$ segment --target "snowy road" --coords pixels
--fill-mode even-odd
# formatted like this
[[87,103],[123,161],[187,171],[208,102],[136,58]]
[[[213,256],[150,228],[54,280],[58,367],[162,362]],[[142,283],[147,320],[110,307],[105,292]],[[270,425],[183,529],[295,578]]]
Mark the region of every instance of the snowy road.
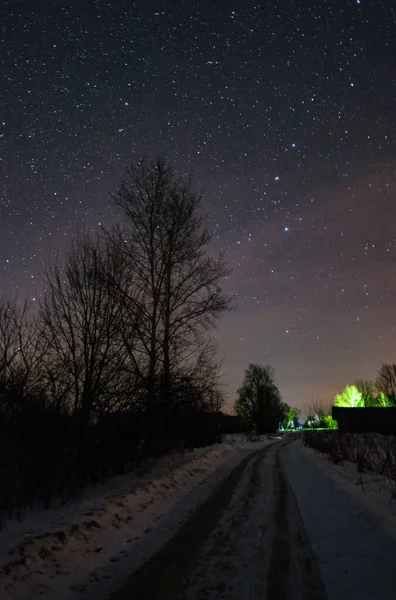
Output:
[[276,443],[251,455],[235,468],[222,484],[182,527],[174,538],[155,556],[132,576],[111,599],[114,600],[152,600],[156,599],[203,600],[301,600],[319,600],[325,597],[315,561],[309,547],[294,496],[284,474],[279,456],[283,443]]
[[325,457],[291,437],[250,439],[240,436],[215,446],[180,455],[163,457],[142,475],[130,473],[112,478],[103,486],[88,490],[68,506],[54,506],[51,510],[34,509],[20,523],[10,519],[0,531],[0,599],[5,600],[176,600],[360,600],[393,600],[396,596],[396,502],[389,502],[395,496],[395,484],[372,472],[360,473],[352,463],[333,464]]

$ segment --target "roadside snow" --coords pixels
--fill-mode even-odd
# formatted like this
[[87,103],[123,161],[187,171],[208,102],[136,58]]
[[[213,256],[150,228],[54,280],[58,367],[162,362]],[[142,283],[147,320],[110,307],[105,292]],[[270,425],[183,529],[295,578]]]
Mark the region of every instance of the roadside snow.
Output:
[[152,466],[145,475],[128,474],[113,478],[104,485],[84,492],[79,499],[66,506],[58,506],[48,510],[33,510],[19,523],[12,521],[6,522],[0,534],[0,599],[5,600],[32,600],[36,598],[64,600],[86,598],[105,599],[128,574],[142,564],[171,538],[183,522],[210,494],[245,455],[268,444],[271,440],[264,437],[252,441],[244,436],[227,436],[225,443],[189,453],[165,457]]
[[349,600],[354,597],[363,600],[393,600],[396,595],[396,573],[394,562],[396,551],[396,502],[390,503],[391,484],[379,476],[372,473],[360,474],[352,463],[334,465],[325,456],[310,448],[305,448],[300,441],[288,445],[280,451],[285,472],[295,494],[303,521],[320,569],[329,600]]

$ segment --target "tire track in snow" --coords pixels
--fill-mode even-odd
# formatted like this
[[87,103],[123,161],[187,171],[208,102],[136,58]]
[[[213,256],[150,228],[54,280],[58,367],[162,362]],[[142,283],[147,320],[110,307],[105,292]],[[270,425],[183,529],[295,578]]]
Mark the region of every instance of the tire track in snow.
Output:
[[273,467],[273,500],[271,554],[268,571],[266,596],[267,600],[326,600],[326,596],[315,557],[308,541],[295,496],[287,480],[280,460],[279,453],[276,454]]
[[195,570],[185,579],[184,592],[178,596],[178,600],[322,600],[326,598],[315,559],[308,542],[295,498],[282,469],[279,453],[284,443],[274,445],[247,466],[232,500],[204,547]]
[[280,441],[251,454],[240,463],[206,501],[196,510],[164,548],[133,574],[115,594],[111,596],[111,600],[236,600],[326,600],[316,561],[307,539],[294,494],[284,474],[278,451],[286,444]]
[[272,471],[273,458],[280,444],[276,444],[261,453],[247,466],[230,504],[225,511],[203,549],[196,568],[184,582],[184,592],[179,596],[179,600],[249,600],[258,598],[263,600],[265,593],[266,570],[270,553],[268,529],[271,505]]
[[234,492],[248,464],[255,460],[256,456],[264,454],[270,446],[250,454],[237,465],[215,491],[191,516],[181,527],[177,534],[155,555],[144,565],[132,574],[116,593],[111,596],[111,600],[159,600],[174,600],[182,587],[183,578],[194,569],[200,552],[230,502]]

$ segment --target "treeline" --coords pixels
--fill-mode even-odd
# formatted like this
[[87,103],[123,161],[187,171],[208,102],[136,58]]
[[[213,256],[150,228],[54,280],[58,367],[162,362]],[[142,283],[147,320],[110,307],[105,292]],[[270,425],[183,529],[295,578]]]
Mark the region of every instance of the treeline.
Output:
[[351,408],[356,407],[361,408],[366,407],[377,408],[396,407],[396,364],[383,364],[379,370],[375,380],[356,380],[354,384],[347,385],[340,394],[336,394],[332,403],[324,403],[318,399],[312,399],[305,408],[308,416],[304,427],[311,428],[319,428],[336,429],[338,425],[336,421],[332,419],[332,406]]
[[355,386],[362,397],[365,406],[371,407],[396,406],[396,364],[383,364],[379,370],[375,381],[367,380],[358,380],[355,382]]
[[341,394],[335,395],[334,405],[341,407],[370,407],[374,408],[387,407],[396,407],[396,364],[383,364],[379,370],[375,381],[369,380],[358,380],[352,385],[347,385]]
[[128,170],[126,180],[112,197],[121,217],[121,224],[93,235],[83,234],[71,244],[63,260],[45,266],[42,299],[33,305],[5,297],[0,300],[0,510],[9,514],[39,502],[47,506],[55,495],[65,500],[88,482],[101,480],[152,457],[166,453],[175,446],[201,445],[215,441],[218,431],[214,415],[220,411],[222,400],[214,347],[208,335],[217,320],[230,306],[230,299],[222,292],[221,283],[227,272],[224,260],[207,252],[211,236],[202,213],[201,196],[192,191],[190,183],[179,180],[165,162],[157,160],[150,163],[142,162]]

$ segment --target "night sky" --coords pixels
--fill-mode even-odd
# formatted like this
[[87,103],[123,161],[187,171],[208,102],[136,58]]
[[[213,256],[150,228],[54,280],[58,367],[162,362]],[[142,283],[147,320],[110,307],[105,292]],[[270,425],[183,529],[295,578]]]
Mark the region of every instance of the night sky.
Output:
[[217,337],[229,404],[233,402],[248,362],[272,363],[284,401],[302,408],[312,394],[327,401],[357,378],[373,378],[383,362],[395,362],[396,288],[396,15],[393,1],[304,0],[271,2],[214,0],[206,1],[19,1],[8,0],[1,11],[0,200],[0,290],[38,299],[40,292],[39,270],[42,261],[53,255],[84,227],[94,230],[117,219],[109,195],[124,178],[126,164],[141,157],[166,157],[180,175],[192,173],[196,188],[202,189],[214,236],[214,250],[223,249],[232,273],[224,287],[236,296],[237,310],[220,321]]

